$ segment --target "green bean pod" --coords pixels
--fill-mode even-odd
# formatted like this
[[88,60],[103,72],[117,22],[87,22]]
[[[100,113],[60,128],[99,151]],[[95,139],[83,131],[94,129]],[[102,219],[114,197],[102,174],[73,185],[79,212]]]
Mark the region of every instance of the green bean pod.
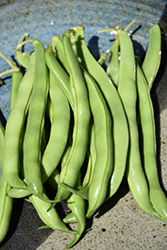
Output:
[[3,173],[1,173],[0,176],[0,198],[1,196],[0,203],[0,244],[3,241],[9,229],[10,223],[13,207],[13,199],[9,197],[6,195],[7,191],[11,188],[9,184],[6,181],[3,175]]
[[35,63],[34,82],[29,109],[25,134],[23,146],[24,162],[25,180],[29,190],[35,195],[42,198],[43,196],[43,187],[41,175],[41,144],[42,128],[47,99],[48,91],[48,71],[45,62],[44,48],[42,43],[36,39],[33,43],[35,50]]
[[[48,203],[34,195],[32,195],[29,197],[30,203],[31,201],[36,210],[40,218],[47,226],[48,227],[57,230],[69,233],[73,233],[75,234],[76,232],[69,229],[68,229],[64,223],[60,218],[55,208],[53,208],[48,211],[48,209],[49,203]],[[45,189],[44,192],[44,197],[46,200],[50,200],[49,199],[45,193]]]
[[[30,190],[20,189],[15,188],[11,188],[7,193],[7,194],[9,197],[18,199],[19,198],[24,198],[29,196],[33,194],[31,192]],[[57,190],[59,179],[59,172],[57,168],[56,168],[52,174],[51,175],[46,182],[53,188],[56,190]]]
[[118,91],[121,97],[125,110],[128,119],[130,138],[130,145],[128,158],[128,162],[126,170],[126,173],[128,184],[134,198],[141,209],[147,213],[155,216],[162,219],[153,207],[150,201],[149,190],[147,180],[142,167],[140,151],[139,146],[139,135],[137,121],[136,104],[137,98],[136,73],[135,59],[134,55],[133,46],[129,36],[125,31],[119,30],[118,33],[120,48],[121,58],[120,63],[119,80]]
[[[0,243],[3,241],[9,229],[11,216],[12,212],[13,204],[13,199],[9,197],[6,196],[6,192],[10,189],[10,186],[6,181],[3,175],[4,174],[0,172]],[[1,122],[0,125],[0,170],[1,170],[3,155],[4,137],[5,133],[4,128],[3,129]]]
[[129,137],[128,126],[126,117],[122,102],[116,89],[112,82],[109,79],[106,73],[103,69],[98,63],[87,48],[84,38],[84,27],[80,26],[74,28],[74,37],[76,45],[77,51],[77,55],[82,66],[95,80],[97,83],[106,100],[112,119],[113,125],[112,129],[114,146],[113,144],[114,152],[114,164],[113,171],[110,184],[110,191],[109,198],[117,191],[119,187],[125,172],[129,142]]
[[[0,243],[2,243],[2,242],[5,238],[9,229],[13,208],[13,200],[12,198],[7,196],[7,193],[10,189],[11,191],[11,186],[9,185],[1,172],[2,163],[3,159],[3,153],[4,143],[5,131],[0,122]],[[18,90],[23,77],[23,75],[20,70],[17,72],[13,72],[12,75],[12,83],[11,94],[10,111],[12,108],[14,103],[17,96]]]
[[95,169],[95,164],[97,156],[95,140],[95,127],[93,123],[94,122],[92,122],[90,130],[90,137],[88,149],[88,160],[86,172],[84,177],[82,183],[81,187],[78,189],[71,187],[68,185],[64,183],[60,183],[60,184],[72,193],[73,193],[80,196],[81,197],[86,200],[88,200],[89,196],[88,198],[89,187],[91,183],[93,177],[94,167]]
[[26,54],[28,53],[23,52],[18,49],[17,48],[15,52],[17,60],[21,65],[22,66],[25,68],[28,68],[30,63],[30,55]]
[[45,57],[46,63],[48,67],[52,72],[55,76],[59,82],[60,85],[66,95],[69,102],[73,110],[74,108],[74,103],[73,98],[71,92],[69,76],[68,75],[59,63],[56,58],[52,50],[48,48],[45,51]]
[[52,46],[56,54],[56,59],[57,57],[60,62],[62,66],[65,69],[68,74],[69,70],[69,66],[65,56],[63,44],[61,39],[60,36],[56,35],[57,36],[52,37]]
[[51,102],[52,114],[52,118],[50,136],[46,148],[42,157],[42,162],[41,171],[42,179],[43,183],[48,179],[55,169],[60,161],[63,155],[66,146],[69,133],[70,119],[71,114],[70,113],[70,108],[69,103],[57,80],[51,71],[49,73],[50,78],[49,85],[49,90]]
[[12,107],[15,100],[17,96],[18,91],[21,81],[23,77],[23,73],[20,71],[18,72],[13,72],[12,75],[12,85],[11,90],[10,105],[10,111]]
[[142,143],[141,148],[143,160],[143,164],[146,175],[148,181],[149,189],[149,194],[151,202],[154,208],[157,212],[161,216],[167,220],[167,200],[165,195],[163,191],[160,186],[157,170],[156,149],[156,138],[155,127],[154,114],[152,102],[147,82],[139,66],[137,64],[137,88],[138,92],[139,110],[139,115],[141,131]]
[[31,191],[27,189],[12,188],[7,191],[7,196],[9,197],[18,199],[19,198],[24,198],[29,196],[32,195]]
[[[66,32],[63,36],[63,44],[65,52],[66,57],[69,64],[70,70],[70,75],[71,91],[73,96],[74,102],[74,118],[73,139],[71,149],[69,156],[62,169],[60,173],[60,181],[72,187],[74,187],[76,183],[80,169],[84,161],[87,149],[88,141],[89,130],[90,118],[90,109],[88,99],[88,95],[85,83],[82,74],[81,70],[78,64],[77,59],[74,54],[70,40],[70,35]],[[65,198],[67,198],[70,193],[69,191],[60,185],[59,186],[58,190],[55,200],[59,201]]]
[[118,39],[116,39],[113,44],[110,51],[111,56],[110,59],[107,69],[107,73],[109,77],[110,77],[112,81],[115,85],[116,86],[118,87],[119,77],[119,44]]
[[146,78],[148,83],[149,89],[151,89],[155,78],[157,74],[160,65],[161,57],[161,32],[160,28],[158,24],[155,24],[149,31],[149,42],[145,57],[142,65],[142,69]]
[[88,164],[87,168],[86,173],[82,182],[82,188],[85,189],[83,188],[88,188],[91,182],[94,170],[96,158],[96,153],[95,136],[95,128],[93,123],[91,127],[90,138],[90,143],[89,148],[90,148]]
[[111,174],[113,170],[113,140],[111,132],[112,130],[112,122],[110,114],[108,110],[106,102],[102,94],[97,85],[91,76],[83,69],[83,73],[88,91],[90,106],[93,117],[95,138],[96,158],[94,164],[94,169],[91,182],[90,182],[88,194],[88,207],[86,217],[90,218],[105,200],[107,194],[109,181],[111,177]]
[[65,224],[76,223],[77,223],[77,219],[75,215],[71,212],[72,213],[69,213],[64,219],[63,217],[63,221]]
[[30,65],[25,74],[20,84],[18,91],[17,97],[15,101],[9,116],[6,127],[5,134],[4,150],[3,159],[3,164],[2,169],[4,176],[7,181],[11,186],[12,187],[23,189],[27,189],[27,185],[20,179],[20,147],[21,143],[20,139],[22,135],[25,120],[30,99],[34,81],[33,75],[34,73],[35,54],[33,53],[31,57]]
[[85,229],[86,225],[86,215],[85,217],[86,211],[85,200],[81,197],[75,194],[72,194],[67,198],[66,203],[67,201],[67,205],[72,212],[76,218],[78,225],[77,233],[76,234],[72,241],[66,246],[66,249],[70,248],[79,240],[83,233]]

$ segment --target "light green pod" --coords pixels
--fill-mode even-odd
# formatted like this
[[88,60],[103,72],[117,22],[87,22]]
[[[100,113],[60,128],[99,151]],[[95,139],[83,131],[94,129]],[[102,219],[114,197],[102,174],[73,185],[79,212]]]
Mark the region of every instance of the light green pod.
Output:
[[98,63],[89,51],[84,39],[84,26],[79,26],[74,29],[74,34],[73,39],[75,39],[75,43],[77,54],[78,59],[83,68],[94,78],[99,88],[103,94],[107,103],[112,120],[113,124],[111,133],[113,134],[114,161],[114,165],[113,169],[114,173],[113,177],[111,177],[110,192],[109,197],[115,194],[119,187],[125,173],[129,143],[129,134],[127,120],[123,105],[119,95],[113,83],[109,79],[109,78],[104,70]]
[[71,212],[72,213],[69,213],[64,219],[63,217],[63,221],[65,224],[76,223],[77,223],[77,219],[75,215]]
[[110,53],[111,54],[109,63],[107,69],[107,73],[109,77],[110,77],[112,81],[115,85],[116,86],[118,87],[119,79],[119,44],[118,39],[116,39],[113,44],[111,48]]
[[23,67],[27,69],[29,67],[30,61],[30,55],[28,55],[28,54],[23,52],[18,49],[17,48],[15,52],[17,60]]
[[48,67],[52,72],[59,82],[59,83],[65,94],[66,95],[69,102],[73,110],[74,108],[74,101],[72,96],[70,84],[70,80],[68,75],[64,69],[61,66],[57,60],[52,50],[48,48],[48,49],[45,50],[45,57],[46,63]]
[[5,131],[0,122],[0,244],[4,239],[9,229],[12,212],[13,206],[13,199],[9,197],[8,198],[6,194],[10,187],[10,186],[6,181],[1,171],[3,155],[4,139]]
[[[67,205],[72,212],[76,218],[78,225],[77,233],[76,234],[72,241],[66,246],[66,249],[70,248],[75,244],[76,244],[78,240],[79,240],[83,233],[85,229],[86,225],[86,215],[85,217],[86,211],[86,207],[85,200],[81,197],[77,195],[72,193],[67,199],[67,201],[66,199]],[[79,184],[80,186],[80,183]]]
[[11,109],[17,96],[18,90],[23,77],[23,74],[20,70],[19,72],[13,72],[12,75],[12,85],[11,90],[10,105],[10,109]]
[[[31,195],[29,198],[29,199],[32,203],[36,210],[41,220],[45,223],[47,227],[57,230],[69,233],[73,233],[75,234],[76,232],[69,229],[68,229],[64,223],[60,218],[55,208],[53,208],[48,211],[49,205],[50,204],[46,202],[34,195]],[[50,199],[44,193],[44,197],[47,201],[48,200]],[[45,193],[45,191],[43,192]]]
[[59,163],[63,155],[67,142],[69,133],[70,121],[71,116],[69,103],[66,96],[60,86],[57,79],[56,79],[54,75],[50,70],[49,75],[50,78],[49,83],[49,89],[51,104],[52,113],[52,117],[49,140],[47,144],[44,152],[42,158],[41,172],[42,180],[43,183],[49,178]]
[[61,36],[55,35],[57,36],[52,37],[52,46],[56,54],[56,56],[60,62],[62,66],[66,71],[68,74],[69,72],[69,66],[65,56],[65,54],[62,41],[60,37]]
[[118,90],[124,106],[128,121],[129,126],[130,140],[130,146],[127,165],[126,172],[127,181],[130,189],[134,198],[141,209],[147,213],[152,215],[158,218],[162,219],[162,217],[156,212],[151,203],[150,198],[148,184],[143,168],[141,160],[141,156],[139,146],[139,134],[137,120],[136,104],[137,98],[136,73],[136,68],[134,52],[132,43],[129,36],[125,31],[119,30],[118,34],[120,46],[121,57],[120,64],[120,70]]
[[94,127],[94,136],[96,152],[96,159],[95,159],[91,181],[89,185],[88,196],[88,207],[86,217],[89,218],[94,214],[106,198],[110,177],[111,179],[111,174],[113,170],[113,140],[111,132],[112,130],[112,122],[110,114],[108,110],[106,102],[101,92],[96,83],[90,75],[83,69],[83,73],[88,91],[90,106],[93,117]]
[[[71,89],[73,97],[74,103],[74,118],[73,139],[71,149],[69,156],[67,160],[60,173],[60,182],[63,182],[69,186],[74,187],[77,181],[79,172],[82,165],[84,161],[87,149],[88,141],[89,130],[90,116],[90,110],[87,91],[85,83],[79,66],[77,60],[72,49],[72,46],[70,42],[70,37],[68,33],[63,34],[63,45],[65,50],[65,54],[69,64],[70,70],[70,77]],[[67,198],[70,192],[61,185],[59,185],[58,191],[55,199],[58,201]]]
[[35,63],[34,59],[34,54],[32,54],[31,58],[30,65],[23,78],[19,87],[16,100],[15,101],[11,111],[9,115],[6,127],[5,134],[4,150],[3,159],[3,164],[2,168],[4,176],[7,181],[11,186],[16,188],[27,189],[27,185],[20,179],[20,149],[21,143],[20,139],[22,135],[25,120],[30,99],[34,81],[34,63]]
[[158,24],[155,24],[149,31],[149,42],[145,57],[142,65],[142,69],[145,76],[150,90],[151,90],[153,83],[158,71],[160,65],[161,57],[161,32],[160,28]]
[[28,187],[32,194],[36,195],[42,199],[43,195],[43,185],[41,175],[41,142],[44,116],[46,107],[48,91],[48,72],[47,67],[45,61],[45,57],[43,44],[39,40],[35,39],[33,43],[35,50],[35,57],[34,78],[34,82],[28,113],[26,128],[23,145],[23,160],[24,165],[25,181]]
[[165,194],[160,186],[157,169],[156,145],[156,137],[155,126],[153,106],[147,82],[139,66],[137,64],[137,88],[138,92],[139,110],[138,109],[141,128],[141,133],[140,135],[142,139],[141,151],[145,173],[148,181],[149,189],[149,194],[151,202],[153,206],[157,213],[165,219],[167,219],[167,199]]

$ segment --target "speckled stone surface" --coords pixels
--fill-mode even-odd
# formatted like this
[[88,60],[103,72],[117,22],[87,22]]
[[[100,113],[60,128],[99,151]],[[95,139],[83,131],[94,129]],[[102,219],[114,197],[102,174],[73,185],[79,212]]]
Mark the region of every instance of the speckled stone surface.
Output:
[[[161,15],[166,2],[156,0],[147,2],[134,0],[126,1],[107,0],[107,1],[90,0],[82,1],[73,0],[65,1],[19,0],[8,1],[0,0],[0,50],[10,59],[14,56],[16,45],[22,35],[27,31],[31,38],[37,38],[43,42],[45,47],[51,40],[52,36],[57,34],[61,36],[66,30],[80,24],[85,27],[85,39],[92,53],[98,58],[102,51],[109,49],[112,44],[110,39],[114,38],[109,34],[104,34],[98,35],[96,31],[109,27],[113,27],[118,24],[123,28],[134,18],[136,22],[131,29],[137,28],[141,23],[142,27],[135,35],[134,38],[140,45],[140,53],[147,48],[148,40],[148,30],[159,21]],[[131,193],[125,180],[116,194],[102,206],[98,214],[94,216],[92,221],[88,221],[87,228],[91,228],[72,249],[77,250],[147,250],[167,250],[167,223],[153,217],[143,212],[138,206],[133,198]],[[73,235],[49,229],[45,230],[38,230],[39,226],[43,225],[31,203],[26,202],[15,205],[15,221],[19,220],[17,227],[12,229],[13,233],[8,240],[0,249],[5,250],[63,250],[68,243],[73,239]],[[163,71],[156,81],[155,87],[152,92],[155,109],[155,117],[158,130],[158,135],[159,169],[161,183],[166,193],[167,190],[167,85],[167,71]],[[7,120],[9,113],[10,103],[11,77],[5,79],[5,84],[0,89],[0,107]],[[5,61],[0,57],[0,73],[9,67]],[[34,48],[28,43],[25,51],[30,52]],[[17,216],[23,204],[22,213],[18,219]],[[71,228],[78,229],[75,223]]]

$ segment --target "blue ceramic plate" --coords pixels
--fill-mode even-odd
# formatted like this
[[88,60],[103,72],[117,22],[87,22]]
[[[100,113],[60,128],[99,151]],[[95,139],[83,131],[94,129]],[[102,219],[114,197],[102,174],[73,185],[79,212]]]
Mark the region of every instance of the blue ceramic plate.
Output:
[[[125,28],[132,20],[136,20],[135,24],[129,29],[129,33],[141,25],[142,27],[135,33],[134,38],[145,49],[148,42],[148,32],[151,27],[158,22],[165,5],[165,0],[144,1],[127,0],[123,1],[113,0],[88,0],[84,1],[70,0],[71,1],[64,0],[60,1],[54,0],[42,1],[44,0],[10,0],[12,1],[0,0],[0,50],[8,59],[13,60],[13,56],[15,59],[15,49],[18,42],[22,35],[26,32],[29,34],[29,38],[37,38],[42,41],[45,47],[51,40],[54,35],[60,35],[69,29],[78,25],[83,25],[85,28],[85,39],[91,51],[97,59],[103,50],[107,50],[111,47],[113,36],[109,33],[102,34],[98,35],[98,30],[106,28],[112,28],[119,23],[120,28]],[[10,105],[10,100],[11,78],[5,80],[6,85],[5,85],[0,88],[0,108],[3,112],[6,118],[8,118]],[[0,72],[1,72],[9,68],[8,64],[0,56]],[[25,48],[28,53],[34,48],[28,43]]]

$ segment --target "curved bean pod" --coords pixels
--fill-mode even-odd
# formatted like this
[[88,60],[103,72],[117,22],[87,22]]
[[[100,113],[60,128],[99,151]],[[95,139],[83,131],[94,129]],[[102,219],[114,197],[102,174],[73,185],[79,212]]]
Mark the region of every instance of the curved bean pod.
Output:
[[95,136],[95,130],[94,125],[93,123],[91,127],[90,138],[90,146],[89,144],[90,149],[89,156],[88,165],[86,173],[82,182],[82,187],[83,189],[88,188],[91,182],[94,170],[96,158],[96,153]]
[[17,96],[9,116],[8,121],[6,127],[5,136],[4,149],[3,160],[3,164],[2,168],[4,176],[8,183],[13,187],[23,189],[27,189],[27,185],[21,180],[19,176],[20,172],[19,165],[20,167],[20,140],[22,133],[23,128],[31,94],[33,86],[34,80],[33,75],[34,77],[34,64],[35,54],[32,54],[31,58],[30,65],[23,78],[20,85]]
[[[32,195],[31,191],[29,190],[15,188],[11,188],[7,193],[7,197],[8,195],[9,197],[18,199],[19,198],[24,198],[29,196]],[[59,172],[57,168],[56,168],[49,178],[46,182],[52,187],[56,190],[57,190],[59,179]]]
[[[6,192],[10,189],[10,186],[6,181],[3,175],[4,174],[0,172],[0,243],[3,241],[7,233],[9,228],[12,211],[13,205],[13,199],[6,196]],[[1,122],[0,125],[0,170],[1,170],[3,155],[4,137],[5,133],[4,128],[3,129]]]
[[71,212],[72,213],[69,213],[64,219],[63,217],[63,221],[65,224],[76,223],[77,223],[77,219],[75,215]]
[[111,180],[111,185],[109,197],[110,197],[116,192],[119,187],[125,172],[129,142],[129,134],[126,116],[124,110],[121,100],[117,91],[115,87],[108,77],[106,73],[103,69],[97,62],[88,49],[85,42],[84,37],[84,26],[79,26],[73,29],[75,33],[74,38],[76,43],[77,51],[77,55],[79,58],[80,63],[85,70],[95,79],[101,91],[105,97],[110,113],[112,117],[113,127],[112,131],[113,135],[114,145],[113,144],[114,150],[114,162],[113,177]]
[[62,67],[66,70],[67,73],[69,73],[69,66],[65,56],[63,45],[61,38],[57,35],[53,37],[52,38],[52,46],[56,54],[56,56],[61,63]]
[[155,24],[149,31],[149,42],[145,57],[142,65],[142,69],[147,80],[149,88],[150,90],[152,87],[152,85],[156,76],[160,65],[161,57],[161,32],[160,28],[158,24]]
[[75,194],[71,194],[67,200],[66,199],[67,205],[72,212],[76,218],[78,225],[77,233],[76,234],[72,241],[66,246],[66,249],[70,248],[79,240],[83,233],[85,229],[86,223],[86,219],[85,215],[86,211],[85,206],[85,202],[83,198]]
[[10,105],[10,109],[11,109],[15,100],[17,96],[18,91],[21,81],[23,77],[23,75],[21,71],[17,72],[13,72],[12,75],[12,85],[11,90]]
[[109,63],[107,69],[107,73],[109,77],[110,77],[112,81],[115,85],[115,86],[119,87],[118,86],[119,79],[118,81],[119,73],[119,57],[118,59],[119,55],[119,44],[118,39],[116,39],[113,44],[110,51],[111,55]]
[[73,188],[68,185],[64,183],[60,183],[60,184],[72,193],[73,193],[80,196],[81,197],[86,200],[88,200],[88,195],[90,183],[91,183],[95,166],[96,158],[96,153],[95,136],[95,130],[93,122],[92,122],[90,130],[90,140],[89,144],[88,149],[90,152],[88,152],[89,156],[87,168],[86,173],[82,182],[82,186],[78,189],[76,189],[76,187]]
[[167,200],[165,195],[160,186],[157,170],[156,151],[156,143],[155,128],[154,113],[153,109],[152,102],[149,91],[147,82],[139,66],[137,64],[137,85],[139,105],[139,113],[141,128],[142,143],[141,150],[142,148],[143,164],[144,168],[148,182],[149,188],[149,193],[151,202],[154,208],[157,212],[161,216],[166,219],[167,219]]
[[74,108],[74,103],[73,98],[71,92],[70,82],[68,74],[65,71],[61,66],[54,55],[52,50],[48,48],[48,49],[45,50],[45,57],[46,63],[48,67],[52,72],[55,76],[59,82],[61,87],[66,95],[73,110]]
[[93,117],[94,126],[96,154],[96,158],[94,164],[94,169],[91,181],[89,185],[88,198],[88,207],[86,217],[90,218],[105,200],[107,194],[109,181],[111,177],[111,174],[113,170],[113,139],[111,134],[112,128],[112,123],[110,114],[108,110],[107,105],[104,98],[97,85],[91,76],[83,69],[83,73],[88,91],[90,106]]
[[42,163],[41,170],[42,182],[44,183],[51,175],[57,166],[61,159],[67,143],[69,133],[70,119],[70,107],[68,101],[57,80],[51,71],[49,73],[50,78],[49,83],[49,90],[51,102],[52,114],[51,128],[49,140],[47,144],[46,148],[42,157]]
[[34,82],[29,109],[25,134],[24,139],[23,148],[24,160],[24,164],[25,180],[28,187],[31,192],[39,197],[43,198],[43,186],[41,176],[41,157],[40,153],[41,147],[41,143],[42,129],[45,110],[46,106],[48,91],[48,74],[47,67],[45,63],[45,57],[43,44],[39,40],[35,39],[33,43],[35,51],[35,63]]
[[[73,136],[73,140],[70,153],[68,158],[60,173],[60,182],[63,182],[69,186],[74,187],[78,178],[78,174],[85,158],[86,153],[87,149],[89,130],[90,116],[90,109],[88,99],[88,95],[85,83],[79,66],[76,58],[72,49],[72,46],[70,42],[70,36],[67,32],[63,36],[63,44],[65,52],[66,57],[69,64],[70,70],[70,80],[72,93],[74,101],[74,121]],[[70,193],[69,191],[60,185],[59,186],[58,191],[55,200],[59,201],[65,198],[67,198]]]
[[12,212],[13,206],[13,199],[9,197],[6,195],[7,191],[11,188],[9,184],[6,181],[3,175],[3,173],[1,173],[0,176],[0,198],[1,196],[0,203],[0,244],[3,241],[9,229]]
[[[73,233],[75,234],[76,232],[69,229],[68,229],[64,223],[60,218],[55,208],[53,208],[48,211],[48,209],[49,203],[46,202],[34,195],[31,195],[29,198],[29,199],[32,203],[36,210],[40,218],[47,226],[48,227],[57,230],[69,233]],[[44,190],[44,197],[46,200],[50,200],[49,199],[46,195]]]
[[120,64],[120,69],[118,91],[121,97],[125,110],[128,120],[130,136],[130,145],[126,173],[128,184],[134,198],[141,209],[147,213],[155,216],[160,218],[159,214],[155,210],[152,205],[150,201],[149,192],[147,181],[143,169],[141,162],[141,158],[139,148],[139,135],[138,130],[136,109],[137,91],[135,69],[136,71],[134,53],[132,43],[129,36],[125,31],[119,30],[118,33],[119,40],[121,57]]
[[24,68],[28,68],[30,63],[30,55],[26,53],[21,51],[18,49],[17,48],[15,52],[17,60]]

